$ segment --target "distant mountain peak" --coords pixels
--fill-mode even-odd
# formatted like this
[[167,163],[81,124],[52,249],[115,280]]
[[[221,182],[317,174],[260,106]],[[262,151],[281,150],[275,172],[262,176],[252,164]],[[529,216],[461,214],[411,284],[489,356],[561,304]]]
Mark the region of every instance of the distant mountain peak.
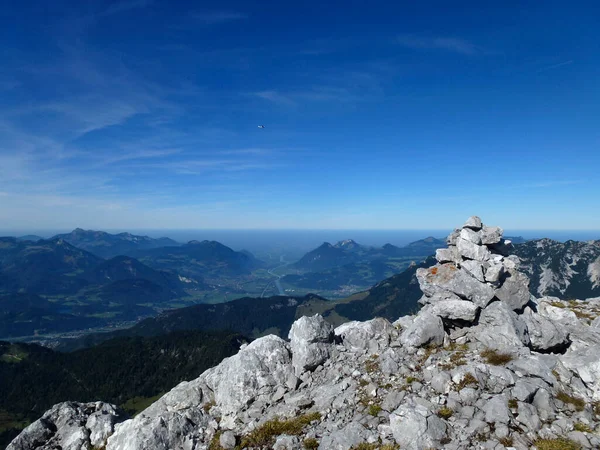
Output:
[[167,246],[173,246],[180,245],[176,242],[167,238],[154,239],[147,236],[139,236],[126,232],[115,234],[108,233],[103,231],[86,230],[79,227],[68,233],[55,235],[52,239],[58,238],[63,239],[70,244],[104,258],[109,258],[123,254],[128,254],[131,256],[137,256],[137,252],[141,250],[149,249]]
[[334,247],[341,248],[350,249],[358,247],[360,247],[360,245],[353,240],[351,239],[348,239],[337,242]]

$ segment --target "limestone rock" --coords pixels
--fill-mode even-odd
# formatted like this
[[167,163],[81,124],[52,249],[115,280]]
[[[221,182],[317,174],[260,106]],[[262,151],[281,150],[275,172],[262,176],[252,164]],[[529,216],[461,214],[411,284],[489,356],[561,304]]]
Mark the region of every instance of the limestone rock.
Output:
[[432,427],[429,426],[428,417],[435,417],[426,407],[418,403],[413,399],[403,404],[390,415],[390,424],[394,438],[402,449],[411,450],[422,450],[428,448],[436,448],[439,443],[440,427],[439,422],[434,423]]
[[456,248],[454,246],[447,248],[437,249],[435,254],[436,260],[440,263],[452,262],[457,263],[461,262],[461,257]]
[[525,307],[522,317],[527,327],[531,343],[531,348],[538,351],[547,351],[560,350],[566,347],[569,343],[568,334],[563,327],[556,326],[551,320],[533,312],[530,307]]
[[417,270],[416,276],[420,284],[421,289],[426,296],[433,296],[437,294],[451,293],[457,295],[461,298],[473,301],[478,307],[484,307],[494,298],[494,290],[490,285],[480,282],[463,270],[457,268],[452,264],[444,264],[427,269],[423,268]]
[[481,311],[478,325],[469,330],[470,335],[472,340],[480,342],[486,347],[503,351],[512,348],[518,348],[530,343],[526,325],[515,312],[510,309],[505,303],[496,301]]
[[485,421],[489,423],[499,423],[508,424],[510,421],[512,415],[508,407],[508,400],[505,395],[501,394],[502,395],[497,395],[488,400],[483,407],[483,411],[485,412]]
[[219,439],[219,443],[223,449],[227,450],[231,450],[235,448],[236,444],[236,438],[233,432],[229,431],[224,431],[221,435]]
[[481,283],[485,282],[484,276],[483,267],[482,263],[472,260],[469,260],[462,262],[461,267],[465,269],[468,272]]
[[462,239],[478,245],[482,243],[481,241],[481,237],[480,233],[472,230],[468,228],[463,228],[460,233],[460,238]]
[[443,319],[456,320],[471,322],[475,321],[480,308],[472,302],[463,300],[446,300],[448,301],[443,301],[433,304],[429,310],[430,313],[438,316]]
[[300,448],[300,439],[296,436],[285,435],[281,435],[277,437],[276,441],[273,446],[273,450],[294,450]]
[[332,325],[324,320],[322,316],[316,313],[313,317],[303,316],[294,322],[290,330],[288,337],[292,346],[296,343],[315,343],[320,342],[325,343],[329,343],[333,342],[334,329]]
[[369,321],[363,322],[354,321],[343,324],[335,329],[335,336],[340,338],[344,346],[353,351],[362,349],[374,352],[387,347],[391,339],[397,335],[397,332],[392,324],[388,320],[381,318],[376,318]]
[[461,229],[456,229],[452,232],[451,232],[446,241],[449,246],[456,246],[456,242],[460,234]]
[[254,341],[234,356],[227,358],[220,364],[204,373],[203,378],[208,387],[214,392],[214,399],[223,412],[234,412],[246,405],[260,393],[268,389],[275,391],[278,386],[285,386],[292,390],[294,375],[290,351],[287,342],[273,334]]
[[496,291],[495,296],[514,310],[520,310],[530,301],[531,297],[529,290],[529,280],[527,276],[512,269],[508,271],[508,275],[505,279],[501,287]]
[[356,422],[352,422],[341,429],[334,431],[323,438],[319,446],[319,450],[349,450],[353,447],[356,446],[365,441],[366,437],[366,432],[363,426]]
[[489,250],[486,246],[476,244],[472,242],[459,237],[457,241],[457,247],[459,254],[463,256],[464,258],[479,261],[485,261],[489,260],[491,254]]
[[333,341],[334,337],[334,330],[332,325],[324,320],[323,317],[317,314],[311,317],[304,316],[294,322],[289,333],[290,345],[292,352],[292,364],[295,370],[295,374],[299,376],[306,371],[311,371],[324,362],[330,356],[330,345]]
[[594,401],[600,401],[600,348],[596,347],[588,347],[590,348],[580,350],[573,352],[567,352],[567,354],[560,356],[560,360],[567,369],[577,374],[589,390]]
[[498,227],[492,227],[484,226],[481,231],[480,236],[481,234],[481,244],[487,245],[496,244],[500,242],[502,238],[503,232],[502,228]]
[[88,449],[94,447],[100,448],[106,444],[107,439],[113,432],[116,424],[124,420],[128,417],[114,405],[101,402],[84,403],[70,402],[64,402],[56,405],[45,413],[42,417],[27,427],[8,445],[7,450],[28,450],[32,449],[45,450],[53,450],[59,448],[66,450],[75,450]]
[[400,339],[403,345],[411,347],[420,347],[428,344],[441,345],[443,342],[445,334],[442,321],[439,317],[429,313],[425,312],[419,314],[413,323],[401,334]]
[[495,284],[499,283],[505,271],[505,268],[503,264],[491,264],[486,268],[484,277],[486,282],[490,283]]
[[463,228],[466,228],[471,229],[476,231],[481,230],[481,229],[483,225],[481,219],[477,216],[472,216],[467,219],[467,220],[463,226]]

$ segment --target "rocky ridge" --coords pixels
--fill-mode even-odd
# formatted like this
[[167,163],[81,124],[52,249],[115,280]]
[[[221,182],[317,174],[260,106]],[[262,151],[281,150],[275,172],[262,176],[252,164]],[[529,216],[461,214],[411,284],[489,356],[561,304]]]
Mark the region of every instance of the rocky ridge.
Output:
[[574,241],[560,242],[549,239],[540,239],[515,246],[515,253],[521,258],[521,271],[527,274],[531,281],[530,289],[536,296],[556,296],[569,299],[576,298],[595,297],[600,295],[600,240],[583,242]]
[[[72,438],[89,419],[69,403],[57,405],[15,439],[8,448],[12,450],[39,449],[87,450],[105,445],[107,450],[176,449],[342,449],[498,449],[599,448],[600,388],[600,298],[566,303],[554,298],[534,298],[528,291],[528,278],[519,271],[519,261],[498,227],[487,227],[475,216],[449,236],[447,249],[438,250],[436,266],[418,269],[417,276],[423,294],[423,307],[417,315],[402,317],[393,323],[381,318],[333,327],[317,315],[298,319],[290,329],[289,342],[272,335],[258,339],[192,381],[180,384],[136,417],[123,421],[116,408],[105,413],[115,425],[98,440]],[[45,426],[48,414],[58,414],[50,426]]]

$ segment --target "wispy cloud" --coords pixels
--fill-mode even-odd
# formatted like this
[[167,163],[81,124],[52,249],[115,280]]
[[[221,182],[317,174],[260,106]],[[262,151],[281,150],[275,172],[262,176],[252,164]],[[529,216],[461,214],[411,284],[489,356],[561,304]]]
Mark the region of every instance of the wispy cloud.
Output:
[[288,95],[283,94],[275,90],[266,90],[250,93],[251,96],[254,96],[273,103],[284,106],[295,106],[296,102]]
[[163,162],[159,164],[155,163],[150,163],[138,164],[130,167],[137,167],[141,169],[156,169],[165,172],[171,172],[182,175],[193,175],[211,173],[236,172],[241,172],[259,170],[271,170],[275,168],[282,167],[281,163],[243,159],[238,158],[234,159],[225,158],[219,159],[208,159],[186,159]]
[[229,22],[242,20],[249,18],[246,14],[238,12],[228,11],[209,11],[205,12],[199,12],[191,14],[191,18],[197,23],[208,26],[212,25],[216,25]]
[[257,156],[264,155],[268,155],[273,153],[273,149],[257,148],[247,148],[243,149],[224,150],[219,152],[220,154],[225,155],[252,155]]
[[482,52],[479,48],[468,40],[454,37],[425,37],[417,35],[408,34],[397,36],[396,41],[401,46],[412,49],[430,49],[445,50],[451,52],[467,55],[472,55]]
[[570,60],[566,61],[550,65],[537,70],[537,73],[539,73],[555,69],[569,65],[573,64],[575,60]]
[[564,186],[584,184],[586,181],[581,179],[579,180],[558,180],[548,181],[536,182],[525,184],[518,186],[520,188],[547,188],[551,187]]
[[352,103],[364,101],[370,99],[379,92],[371,89],[364,89],[359,86],[353,86],[349,87],[330,85],[315,85],[292,90],[283,91],[277,90],[269,90],[250,93],[248,95],[268,101],[278,106],[293,107],[312,102]]
[[122,152],[105,157],[100,155],[101,165],[108,165],[126,161],[139,160],[146,160],[157,159],[179,154],[182,151],[178,149],[170,149],[166,150],[138,150],[130,152]]

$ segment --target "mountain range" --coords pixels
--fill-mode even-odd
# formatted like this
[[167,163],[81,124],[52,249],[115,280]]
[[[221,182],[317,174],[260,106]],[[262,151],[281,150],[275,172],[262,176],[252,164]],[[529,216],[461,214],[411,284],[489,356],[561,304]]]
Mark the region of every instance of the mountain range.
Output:
[[155,268],[173,270],[186,276],[218,278],[224,276],[232,276],[248,274],[253,270],[263,267],[264,263],[255,258],[250,252],[244,251],[238,252],[216,241],[199,241],[193,240],[183,245],[162,247],[150,249],[139,249],[131,254],[143,262]]
[[171,246],[177,246],[179,243],[167,237],[158,238],[158,239],[126,233],[112,234],[103,231],[85,230],[78,228],[69,233],[57,235],[53,237],[57,239],[62,239],[74,246],[87,251],[103,258],[110,258],[121,255],[130,255],[140,250],[146,250],[160,247]]
[[381,247],[362,246],[351,239],[340,241],[333,245],[327,242],[306,254],[299,260],[290,267],[309,272],[319,272],[328,269],[335,268],[353,263],[363,263],[391,258],[404,258],[428,256],[434,253],[436,249],[446,247],[445,239],[441,239],[429,237],[424,239],[413,242],[404,247],[398,247],[388,243]]
[[514,253],[522,259],[521,270],[529,276],[531,282],[530,287],[532,294],[542,296],[554,296],[565,299],[582,298],[587,298],[600,296],[600,240],[582,242],[570,240],[564,243],[549,239],[539,239],[515,246]]
[[176,273],[154,269],[131,257],[119,256],[107,260],[71,245],[61,238],[34,241],[20,240],[13,238],[0,238],[0,290],[3,308],[0,312],[0,336],[18,336],[68,331],[100,325],[107,320],[131,320],[141,316],[154,314],[155,310],[147,304],[161,304],[186,295],[186,289],[199,286],[201,282],[183,278]]
[[[254,280],[258,292],[272,279],[262,262],[246,251],[236,251],[215,241],[193,241],[180,245],[158,246],[176,242],[166,238],[157,240],[127,233],[116,234],[77,229],[70,233],[47,240],[0,238],[0,299],[4,307],[0,316],[0,336],[23,336],[36,334],[61,333],[154,316],[163,310],[187,305],[183,300],[201,301],[196,293],[227,289],[242,300],[225,308],[209,306],[224,315],[216,323],[234,323],[239,309],[249,315],[251,303],[260,308],[261,301],[245,294],[240,280]],[[445,240],[429,237],[402,247],[387,244],[381,247],[363,246],[350,239],[332,245],[326,243],[304,255],[299,261],[284,268],[288,273],[279,279],[287,291],[322,292],[339,291],[338,299],[321,311],[335,322],[362,319],[374,314],[389,317],[415,310],[419,294],[414,276],[415,262],[423,261],[437,249],[447,246]],[[532,294],[580,298],[600,295],[599,241],[562,243],[543,239],[515,245],[514,252],[522,258],[524,271],[530,276]],[[256,337],[272,326],[266,321],[255,329],[239,326],[232,329]],[[106,259],[70,244],[67,239],[107,256],[124,248],[131,256],[119,255]],[[279,332],[289,325],[295,316],[273,319]],[[196,320],[196,327],[206,326],[205,320]],[[6,305],[16,302],[23,304],[15,309]],[[202,313],[202,306],[191,317]],[[510,238],[515,242],[521,242],[523,238]],[[263,271],[262,279],[254,275]],[[305,303],[301,294],[299,304]]]

